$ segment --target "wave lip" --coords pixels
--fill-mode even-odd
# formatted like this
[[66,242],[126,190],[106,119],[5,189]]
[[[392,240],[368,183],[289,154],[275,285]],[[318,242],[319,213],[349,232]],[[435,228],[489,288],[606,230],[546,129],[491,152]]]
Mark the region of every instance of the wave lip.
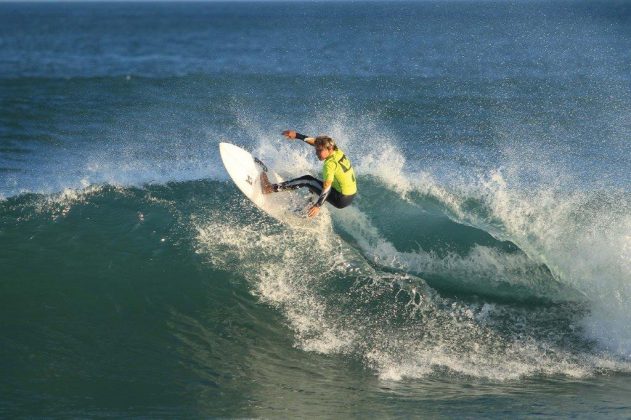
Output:
[[[460,174],[453,174],[451,185],[446,186],[428,174],[411,172],[403,163],[395,176],[380,168],[368,169],[383,186],[397,194],[400,201],[418,205],[427,214],[437,210],[455,222],[484,231],[500,241],[508,241],[516,245],[521,253],[506,253],[479,246],[472,249],[468,260],[457,257],[438,258],[438,268],[429,252],[403,253],[392,247],[371,228],[366,227],[358,240],[368,252],[397,259],[399,264],[414,271],[430,275],[439,271],[441,265],[464,278],[470,277],[465,268],[477,265],[482,277],[497,275],[510,283],[514,281],[503,273],[511,272],[511,267],[517,267],[518,277],[531,279],[530,288],[540,284],[543,295],[557,291],[571,294],[570,299],[586,300],[590,309],[583,322],[585,337],[596,339],[603,348],[625,358],[631,357],[631,339],[629,303],[631,299],[630,241],[631,235],[631,197],[625,191],[608,188],[595,191],[576,187],[567,189],[562,185],[524,185],[502,171],[495,170],[464,179]],[[394,149],[389,152],[395,162],[406,162],[401,154]],[[389,162],[383,162],[385,168],[390,166]]]

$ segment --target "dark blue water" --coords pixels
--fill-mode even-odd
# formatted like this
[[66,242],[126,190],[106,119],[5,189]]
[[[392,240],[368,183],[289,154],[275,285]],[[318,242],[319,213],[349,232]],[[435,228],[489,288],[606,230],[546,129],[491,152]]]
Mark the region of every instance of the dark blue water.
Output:
[[[253,417],[336,416],[630,416],[631,328],[631,7],[624,1],[425,2],[0,3],[0,416],[248,416]],[[284,177],[319,173],[320,163],[305,145],[285,141],[279,133],[286,128],[333,136],[355,165],[360,193],[352,207],[339,211],[328,207],[312,224],[283,224],[261,213],[240,194],[223,169],[217,145],[225,140],[251,150]]]

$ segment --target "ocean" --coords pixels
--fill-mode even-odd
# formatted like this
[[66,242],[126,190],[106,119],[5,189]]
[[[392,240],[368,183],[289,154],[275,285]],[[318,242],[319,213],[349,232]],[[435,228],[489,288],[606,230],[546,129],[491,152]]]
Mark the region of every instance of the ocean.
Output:
[[[585,417],[630,418],[631,410],[631,5],[627,1],[427,1],[221,2],[0,2],[0,417],[327,417]],[[233,184],[222,165],[218,145],[224,140],[249,150],[285,178],[320,174],[321,164],[307,145],[282,138],[284,129],[332,136],[354,165],[360,191],[352,206],[340,211],[327,205],[317,218],[297,225],[279,222],[257,209]]]

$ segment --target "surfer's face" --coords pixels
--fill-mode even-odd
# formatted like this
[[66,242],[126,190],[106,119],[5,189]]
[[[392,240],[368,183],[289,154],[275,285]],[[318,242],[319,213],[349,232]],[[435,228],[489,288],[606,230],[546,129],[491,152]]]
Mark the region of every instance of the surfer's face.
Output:
[[320,161],[324,160],[329,157],[333,150],[332,148],[330,149],[323,147],[316,146],[316,154],[318,158]]

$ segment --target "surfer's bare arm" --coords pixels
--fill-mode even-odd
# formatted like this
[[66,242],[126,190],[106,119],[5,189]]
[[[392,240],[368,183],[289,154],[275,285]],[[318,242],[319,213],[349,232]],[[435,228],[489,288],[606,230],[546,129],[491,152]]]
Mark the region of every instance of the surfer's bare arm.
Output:
[[315,138],[313,137],[309,137],[299,133],[294,130],[286,130],[282,132],[283,133],[281,134],[290,139],[298,139],[304,141],[304,142],[313,146],[315,142]]

